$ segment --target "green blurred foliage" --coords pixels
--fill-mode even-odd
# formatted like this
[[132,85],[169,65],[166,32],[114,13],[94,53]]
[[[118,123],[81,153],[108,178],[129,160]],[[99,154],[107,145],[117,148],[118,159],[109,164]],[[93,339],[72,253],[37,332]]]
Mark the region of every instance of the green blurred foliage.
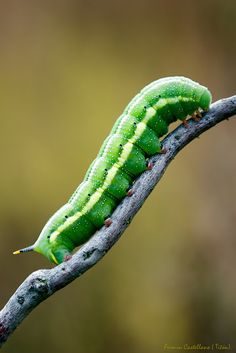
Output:
[[[64,0],[56,1],[20,1],[8,0],[0,3],[0,95],[1,143],[0,224],[1,284],[0,301],[2,306],[15,289],[29,273],[36,269],[51,267],[45,258],[35,253],[13,257],[11,251],[32,243],[51,214],[65,203],[80,181],[116,119],[133,96],[147,83],[164,76],[185,75],[209,87],[215,100],[235,93],[235,27],[236,1],[157,1],[153,0],[87,1]],[[158,186],[116,246],[101,262],[86,274],[39,306],[20,326],[3,349],[7,353],[75,352],[80,353],[151,353],[163,351],[163,344],[178,345],[185,343],[234,343],[236,335],[236,298],[235,271],[236,264],[235,209],[236,188],[235,183],[236,167],[235,163],[236,131],[235,120],[220,124],[187,147],[175,160]]]

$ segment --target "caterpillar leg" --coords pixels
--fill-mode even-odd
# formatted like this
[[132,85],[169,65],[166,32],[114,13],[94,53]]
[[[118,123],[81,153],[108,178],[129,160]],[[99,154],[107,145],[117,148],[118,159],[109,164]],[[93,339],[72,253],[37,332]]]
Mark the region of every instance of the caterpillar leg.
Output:
[[192,117],[195,122],[199,122],[202,117],[202,116],[201,112],[197,111],[198,112],[193,113],[191,117]]
[[104,222],[105,227],[109,227],[112,223],[112,222],[111,218],[107,218]]
[[202,112],[203,111],[198,110],[196,113],[196,114],[198,118],[202,118],[203,117]]
[[184,121],[182,121],[185,128],[188,128],[188,122],[186,117],[185,119],[182,120]]
[[199,122],[200,121],[200,117],[196,116],[198,115],[193,115],[192,117],[195,122]]
[[162,148],[158,153],[159,154],[163,154],[167,153],[167,148],[163,147]]
[[127,196],[130,197],[134,194],[134,190],[133,192],[132,188],[127,191]]
[[72,257],[72,255],[65,255],[63,261],[64,262],[65,262],[71,259]]
[[52,250],[51,248],[50,255],[51,255],[50,258],[51,261],[58,265],[59,264],[65,261],[67,261],[72,257],[71,253],[71,249],[69,249],[62,244],[57,244],[57,246],[54,246]]
[[152,170],[154,166],[154,163],[149,161],[147,166],[147,170]]
[[[148,161],[147,168],[147,170],[152,170],[154,166],[154,163],[152,161]],[[164,154],[167,153],[167,148],[164,147],[163,146],[159,152],[156,153],[160,154]]]

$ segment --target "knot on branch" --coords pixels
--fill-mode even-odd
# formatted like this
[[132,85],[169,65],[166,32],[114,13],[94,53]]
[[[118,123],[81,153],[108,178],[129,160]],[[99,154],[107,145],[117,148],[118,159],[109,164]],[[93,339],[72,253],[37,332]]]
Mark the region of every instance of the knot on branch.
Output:
[[[34,272],[28,277],[28,281],[27,281],[29,285],[28,287],[30,292],[41,297],[42,296],[48,296],[50,293],[50,288],[48,278],[48,270],[39,270],[35,272]],[[24,302],[24,297],[22,296],[18,296],[18,302],[19,304],[23,304]]]

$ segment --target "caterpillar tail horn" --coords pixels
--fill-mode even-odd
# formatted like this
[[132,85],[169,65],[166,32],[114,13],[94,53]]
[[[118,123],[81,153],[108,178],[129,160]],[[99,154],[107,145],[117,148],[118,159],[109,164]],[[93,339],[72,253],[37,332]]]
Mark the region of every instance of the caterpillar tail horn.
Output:
[[14,251],[13,254],[16,255],[18,254],[27,252],[32,251],[34,250],[34,246],[33,245],[22,249],[21,249]]

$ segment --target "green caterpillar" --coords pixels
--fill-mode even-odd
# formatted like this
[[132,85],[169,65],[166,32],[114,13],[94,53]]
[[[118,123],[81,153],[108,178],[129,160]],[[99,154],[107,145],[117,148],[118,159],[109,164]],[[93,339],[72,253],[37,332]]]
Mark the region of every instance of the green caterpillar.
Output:
[[44,255],[52,262],[58,264],[69,258],[74,248],[84,243],[100,228],[104,225],[109,226],[111,222],[110,217],[114,209],[127,194],[131,197],[131,192],[128,192],[135,178],[147,169],[147,157],[163,151],[159,138],[167,133],[169,124],[179,119],[185,123],[186,117],[202,110],[207,110],[211,102],[211,94],[207,88],[185,77],[167,77],[153,82],[147,86],[135,96],[118,119],[102,146],[96,158],[92,163],[87,172],[84,179],[67,203],[58,210],[48,221],[34,245],[14,252],[16,254],[33,250]]

